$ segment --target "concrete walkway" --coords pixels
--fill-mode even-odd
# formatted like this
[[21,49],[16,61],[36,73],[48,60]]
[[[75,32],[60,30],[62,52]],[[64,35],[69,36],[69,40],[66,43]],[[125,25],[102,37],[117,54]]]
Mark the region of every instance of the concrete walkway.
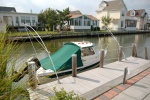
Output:
[[150,68],[137,75],[126,81],[126,84],[122,85],[124,84],[121,84],[106,92],[95,99],[96,100],[150,100]]
[[90,100],[109,90],[119,84],[122,83],[124,70],[127,66],[130,70],[130,73],[128,74],[126,79],[129,79],[134,76],[145,70],[150,67],[150,60],[146,60],[141,58],[128,57],[127,60],[122,60],[121,62],[117,61],[106,65],[104,65],[104,68],[100,68],[100,67],[93,69],[77,74],[77,77],[75,77],[69,76],[62,79],[60,79],[61,84],[58,83],[58,81],[48,82],[50,83],[42,84],[37,86],[36,89],[32,90],[29,87],[28,91],[30,95],[30,99],[33,100],[38,100],[36,99],[43,100],[49,100],[49,97],[53,95],[53,89],[55,86],[57,90],[61,90],[59,89],[63,88],[68,92],[73,91],[79,95],[79,96],[83,97],[87,100]]

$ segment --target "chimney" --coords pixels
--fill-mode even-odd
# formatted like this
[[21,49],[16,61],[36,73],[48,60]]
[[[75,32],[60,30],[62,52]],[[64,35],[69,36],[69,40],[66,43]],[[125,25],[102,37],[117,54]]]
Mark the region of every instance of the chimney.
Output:
[[32,13],[32,9],[31,8],[30,13]]

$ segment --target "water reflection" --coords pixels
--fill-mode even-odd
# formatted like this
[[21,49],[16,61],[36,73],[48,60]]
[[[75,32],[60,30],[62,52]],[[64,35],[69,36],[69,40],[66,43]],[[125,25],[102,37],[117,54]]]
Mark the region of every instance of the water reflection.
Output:
[[[45,40],[44,42],[46,46],[51,53],[53,53],[63,46],[64,41],[65,42],[78,41],[89,41],[95,43],[96,47],[97,45],[99,49],[102,48],[106,48],[108,45],[108,53],[106,57],[105,63],[109,63],[117,60],[118,54],[118,50],[114,50],[112,49],[117,49],[119,48],[117,43],[114,39],[113,37],[84,37],[80,38],[67,38],[63,39]],[[144,47],[147,46],[148,48],[149,56],[150,58],[150,34],[141,34],[139,35],[124,35],[116,36],[116,37],[119,42],[121,46],[126,47],[130,46],[133,44],[131,43],[136,43],[138,47],[137,46],[138,51],[138,55],[142,57],[144,57]],[[29,57],[36,56],[36,55],[32,46],[30,42],[25,42],[24,44],[23,42],[22,52],[21,54],[20,52],[20,56],[22,60],[22,61],[26,61]],[[33,43],[35,48],[36,48],[37,55],[39,59],[41,59],[46,56],[47,56],[46,52],[44,50],[38,42],[34,41]],[[125,47],[124,52],[126,56],[127,57],[131,56],[131,48],[126,48]],[[21,46],[22,44],[22,43],[18,43],[18,46]]]

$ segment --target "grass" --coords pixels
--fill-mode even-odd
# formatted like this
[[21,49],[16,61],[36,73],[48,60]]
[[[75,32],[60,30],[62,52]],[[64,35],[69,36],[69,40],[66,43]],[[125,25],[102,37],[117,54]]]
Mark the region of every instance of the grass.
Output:
[[[9,32],[8,35],[11,36],[28,36],[27,32]],[[50,32],[44,31],[37,31],[38,34],[41,35],[56,34],[59,32],[55,32],[49,31]],[[34,33],[33,31],[32,34],[36,35],[35,31]]]
[[[61,33],[60,34],[66,33],[64,34],[78,34],[76,33],[80,34],[83,34],[88,33],[86,32],[80,32],[66,31],[60,31],[62,32],[53,31],[55,32],[51,31],[38,31],[36,32],[40,35],[46,35],[57,34]],[[10,32],[6,35],[11,36],[28,36],[27,32]],[[96,32],[94,33],[99,32],[109,32],[106,30],[102,30],[98,31],[92,31],[93,32]],[[33,31],[32,34],[36,35],[35,31],[34,33]],[[92,32],[90,31],[88,31],[88,32]]]
[[[7,40],[6,42],[6,35],[2,33],[0,33],[0,38],[1,36],[0,43],[0,100],[11,100],[18,99],[16,100],[25,99],[23,98],[29,99],[28,92],[22,88],[16,87],[18,88],[13,88],[12,86],[13,80],[17,77],[17,73],[16,75],[13,74],[14,62],[10,62],[10,59],[11,55],[15,53],[16,51],[16,43],[11,42]],[[9,67],[11,68],[13,68],[9,71],[7,67],[8,63],[9,62],[11,63]]]

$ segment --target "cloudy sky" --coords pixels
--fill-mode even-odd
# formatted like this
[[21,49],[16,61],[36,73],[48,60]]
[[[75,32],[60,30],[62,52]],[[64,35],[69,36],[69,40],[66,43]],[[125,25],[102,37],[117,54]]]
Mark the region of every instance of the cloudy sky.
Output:
[[[33,13],[39,13],[43,8],[43,10],[49,7],[54,9],[58,9],[60,10],[64,9],[68,7],[71,9],[69,10],[79,10],[84,14],[90,14],[94,15],[96,14],[95,10],[99,7],[98,6],[102,0],[0,0],[0,6],[4,6],[15,7],[18,13],[19,12],[27,12],[27,13],[31,11],[31,8]],[[124,0],[125,3],[128,9],[128,10],[135,9],[146,9],[146,10],[148,13],[150,17],[150,0]],[[107,0],[105,1],[109,1],[111,0]]]

